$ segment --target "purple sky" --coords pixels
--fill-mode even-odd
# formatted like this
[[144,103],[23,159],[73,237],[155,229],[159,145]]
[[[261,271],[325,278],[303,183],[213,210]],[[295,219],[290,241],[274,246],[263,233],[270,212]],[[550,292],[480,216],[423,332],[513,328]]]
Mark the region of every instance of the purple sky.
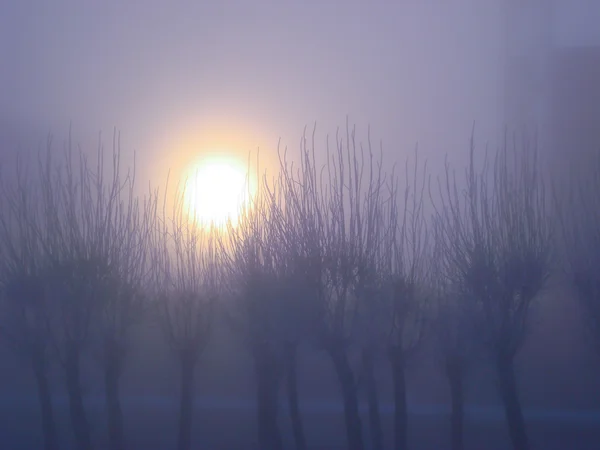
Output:
[[[63,0],[12,0],[0,5],[0,118],[6,127],[17,126],[24,130],[52,131],[63,137],[71,120],[78,140],[93,142],[99,129],[109,136],[114,125],[122,131],[125,150],[137,149],[141,173],[151,178],[167,165],[177,165],[185,146],[234,146],[241,154],[260,146],[263,153],[272,153],[280,137],[295,150],[304,124],[318,123],[320,142],[349,116],[363,133],[371,123],[373,137],[383,139],[386,156],[397,160],[413,150],[416,141],[430,158],[459,151],[464,153],[474,119],[481,139],[495,139],[500,128],[503,0],[391,0],[224,1],[107,0],[103,1]],[[592,0],[555,0],[554,41],[560,46],[600,41],[600,2]]]

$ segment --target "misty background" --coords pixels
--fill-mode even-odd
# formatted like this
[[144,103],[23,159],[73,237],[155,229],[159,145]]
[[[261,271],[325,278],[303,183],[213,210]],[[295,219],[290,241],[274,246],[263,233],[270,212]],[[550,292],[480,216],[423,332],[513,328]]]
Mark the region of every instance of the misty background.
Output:
[[[247,147],[273,148],[278,137],[295,146],[303,125],[317,123],[321,132],[333,132],[348,114],[353,123],[372,126],[374,134],[383,140],[387,152],[404,152],[417,142],[432,157],[464,146],[474,120],[482,142],[497,140],[504,125],[504,82],[507,54],[527,53],[542,58],[551,46],[560,48],[599,44],[600,34],[595,21],[600,15],[600,6],[592,0],[557,1],[463,0],[450,2],[438,0],[389,2],[339,1],[293,3],[268,1],[248,2],[178,2],[138,1],[93,3],[61,0],[52,2],[36,1],[4,2],[0,17],[1,43],[0,114],[3,127],[28,135],[34,130],[44,135],[50,130],[61,137],[71,121],[79,139],[94,139],[99,129],[110,135],[114,126],[123,131],[124,147],[145,153],[144,162],[164,158],[181,133],[197,133],[217,127],[247,136]],[[149,162],[141,168],[151,177],[157,169]]]
[[[4,162],[19,144],[36,149],[51,131],[59,148],[72,125],[73,140],[94,150],[100,130],[109,146],[114,126],[120,130],[123,156],[131,159],[135,150],[139,185],[163,182],[167,168],[182,169],[197,152],[214,151],[215,144],[243,156],[259,148],[267,165],[275,163],[278,140],[295,152],[305,126],[317,125],[317,147],[323,149],[326,135],[345,125],[346,117],[358,126],[359,138],[365,142],[369,125],[375,146],[382,140],[384,159],[401,164],[417,145],[434,175],[441,172],[446,154],[456,167],[466,164],[473,123],[478,148],[500,144],[507,123],[538,129],[542,146],[561,159],[571,151],[552,145],[554,55],[571,49],[600,48],[600,2],[591,0],[517,1],[486,0],[320,1],[294,2],[259,1],[165,2],[154,0],[89,2],[60,0],[52,1],[4,1],[0,7],[0,148]],[[578,312],[567,291],[547,291],[546,305],[535,318],[534,334],[519,357],[519,376],[525,410],[597,411],[600,404],[600,371],[581,340]],[[237,375],[249,372],[250,362],[233,338],[216,336],[200,364],[198,395],[242,403],[253,399],[252,378]],[[141,329],[134,358],[123,379],[123,395],[141,402],[159,402],[177,393],[177,375],[155,330]],[[325,356],[306,351],[300,382],[307,402],[339,402],[334,378]],[[447,403],[447,391],[441,375],[423,357],[411,368],[409,403],[416,408]],[[0,402],[22,402],[33,385],[28,370],[3,347],[0,359]],[[492,378],[482,366],[467,394],[468,405],[498,406]],[[92,368],[86,375],[86,390],[92,398],[101,391]],[[600,89],[590,97],[599,101]]]

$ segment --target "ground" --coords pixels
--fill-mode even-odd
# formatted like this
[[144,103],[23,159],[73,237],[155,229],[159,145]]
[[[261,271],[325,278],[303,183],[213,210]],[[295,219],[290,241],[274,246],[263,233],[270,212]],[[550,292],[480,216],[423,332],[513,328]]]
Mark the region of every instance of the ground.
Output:
[[[201,404],[195,412],[193,438],[194,448],[213,450],[257,450],[253,411],[246,405],[229,404]],[[597,450],[600,440],[600,414],[575,414],[542,412],[528,413],[528,427],[533,449],[546,450]],[[124,408],[129,449],[160,450],[173,448],[175,443],[176,409],[172,402],[148,402],[144,404],[126,404]],[[35,404],[20,404],[3,405],[0,411],[0,448],[10,450],[30,450],[42,448],[40,423]],[[510,449],[508,434],[499,409],[470,410],[465,426],[465,449],[480,450],[499,450]],[[305,422],[310,450],[345,450],[343,420],[337,405],[317,406],[312,405],[305,412]],[[449,427],[448,416],[442,411],[422,407],[414,409],[410,417],[410,449],[415,450],[437,450],[449,448]],[[88,403],[95,442],[98,449],[106,448],[106,438],[103,405]],[[60,402],[57,406],[60,435],[64,442],[61,448],[67,450],[73,449],[66,405]],[[281,422],[288,449],[293,448],[288,420],[283,409]],[[384,410],[386,438],[391,439],[391,415]],[[367,430],[364,439],[368,441]]]

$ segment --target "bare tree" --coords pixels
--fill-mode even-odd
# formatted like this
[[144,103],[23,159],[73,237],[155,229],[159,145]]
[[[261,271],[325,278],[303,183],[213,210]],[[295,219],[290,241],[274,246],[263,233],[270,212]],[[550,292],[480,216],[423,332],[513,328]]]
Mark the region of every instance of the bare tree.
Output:
[[191,438],[195,369],[201,355],[209,342],[214,320],[216,302],[219,297],[221,286],[221,260],[218,254],[217,229],[198,222],[194,219],[188,218],[184,206],[185,191],[178,191],[175,198],[172,214],[169,218],[163,208],[162,220],[157,223],[153,237],[153,249],[151,259],[151,264],[153,271],[153,295],[159,322],[167,343],[179,363],[181,380],[177,445],[178,450],[189,450],[191,446]]
[[293,344],[286,337],[291,335],[291,330],[285,330],[292,324],[286,302],[290,293],[290,283],[292,279],[286,271],[285,262],[286,255],[281,238],[278,234],[276,221],[280,216],[276,204],[270,202],[264,184],[255,195],[251,204],[245,207],[236,225],[229,224],[222,251],[227,257],[227,264],[230,283],[231,307],[227,312],[228,321],[247,348],[253,358],[257,391],[257,419],[259,447],[268,450],[280,450],[283,445],[278,422],[278,406],[279,390],[285,369],[283,359],[283,350],[293,351],[286,346]]
[[438,229],[442,224],[434,220],[433,226],[435,239],[430,268],[429,278],[433,297],[433,307],[431,311],[431,329],[435,342],[437,353],[440,359],[443,371],[448,380],[451,397],[451,440],[452,450],[462,450],[464,446],[464,413],[465,379],[470,365],[478,352],[477,335],[473,327],[474,318],[472,308],[473,300],[468,298],[470,292],[459,284],[460,276],[455,273],[456,268],[448,259],[444,249],[447,244],[443,241],[444,237],[443,232]]
[[385,277],[386,319],[383,323],[386,331],[386,349],[392,372],[394,399],[394,449],[405,449],[408,445],[408,423],[406,372],[407,364],[421,341],[425,328],[425,320],[429,312],[431,294],[429,274],[430,264],[429,232],[424,209],[424,197],[427,184],[427,165],[419,162],[416,150],[412,170],[407,159],[405,167],[405,184],[402,198],[398,194],[398,187],[394,188],[386,219],[388,224],[383,245],[387,252],[381,270]]
[[[369,132],[368,141],[368,156],[362,147],[358,153],[354,145],[350,157],[354,162],[355,181],[349,185],[353,191],[350,196],[354,203],[353,207],[356,223],[356,240],[352,243],[356,257],[356,264],[352,287],[352,291],[358,303],[358,310],[355,321],[354,339],[360,349],[361,357],[360,369],[358,373],[358,385],[364,387],[368,406],[369,430],[372,449],[379,450],[383,448],[383,433],[380,413],[377,374],[377,368],[380,357],[385,354],[386,342],[386,319],[389,318],[387,265],[390,253],[390,238],[395,234],[396,192],[396,182],[393,172],[391,176],[383,171],[382,152],[376,160],[371,148]],[[363,179],[361,172],[365,169],[370,173]],[[370,160],[365,165],[365,156]]]
[[119,393],[119,381],[125,369],[126,361],[130,349],[132,326],[140,322],[145,311],[146,301],[143,284],[147,279],[147,262],[151,233],[155,225],[157,197],[151,194],[141,201],[134,193],[135,181],[135,166],[123,176],[120,163],[120,146],[116,133],[113,140],[112,167],[112,177],[107,179],[105,175],[103,150],[98,151],[95,172],[88,171],[82,186],[88,193],[88,199],[83,206],[84,216],[88,221],[87,225],[97,237],[102,240],[100,252],[104,261],[104,273],[95,289],[101,294],[98,313],[93,322],[96,349],[103,368],[108,420],[109,441],[112,450],[123,450],[125,446],[124,425]]
[[2,188],[0,194],[0,305],[1,310],[0,335],[3,340],[8,343],[18,356],[24,358],[33,370],[40,404],[45,450],[58,450],[59,446],[53,410],[49,380],[50,367],[52,359],[48,340],[49,336],[46,318],[47,314],[44,298],[44,272],[46,268],[46,256],[36,231],[36,222],[41,220],[39,190],[29,172],[24,171],[23,159],[18,159],[15,168],[16,178],[12,184],[2,176]]
[[122,373],[131,324],[139,319],[139,286],[141,282],[149,226],[154,212],[149,204],[146,209],[146,217],[141,217],[138,201],[133,195],[134,179],[130,172],[123,179],[120,170],[120,152],[115,136],[113,143],[112,174],[107,175],[104,165],[104,150],[100,142],[96,154],[96,165],[91,165],[83,151],[73,151],[70,140],[62,158],[55,165],[48,147],[46,158],[40,165],[39,176],[42,193],[43,223],[38,224],[38,232],[49,264],[44,274],[50,339],[65,373],[72,423],[78,448],[89,449],[92,445],[91,434],[84,406],[80,369],[85,352],[90,349],[99,349],[104,371],[110,440],[112,448],[120,449],[124,448],[123,421],[118,390],[119,379]]
[[447,164],[445,183],[440,183],[441,205],[438,209],[438,219],[442,221],[446,254],[456,269],[458,285],[464,286],[472,303],[478,337],[493,360],[498,378],[498,389],[503,402],[511,439],[515,449],[526,450],[529,446],[514,370],[514,360],[527,335],[530,315],[535,300],[544,287],[549,275],[551,259],[552,224],[546,213],[546,202],[543,181],[537,169],[536,149],[526,141],[522,147],[509,148],[508,142],[496,152],[491,171],[487,155],[481,172],[476,169],[474,159],[474,145],[472,140],[464,196],[460,194],[455,178]]
[[[385,280],[382,276],[381,265],[379,259],[380,255],[377,242],[370,242],[372,246],[367,246],[358,249],[356,273],[352,287],[352,291],[358,302],[359,311],[357,315],[354,337],[357,346],[360,350],[360,362],[357,371],[357,388],[364,391],[368,405],[369,435],[371,442],[371,448],[381,450],[383,446],[383,433],[380,413],[377,370],[381,358],[385,340],[382,324],[385,323]],[[374,228],[370,231],[376,235],[380,231]],[[379,218],[374,213],[373,218]]]
[[96,287],[101,286],[106,267],[98,237],[89,226],[90,222],[83,207],[89,199],[90,190],[86,180],[90,172],[83,151],[73,152],[69,137],[68,146],[56,165],[52,158],[52,149],[49,142],[45,159],[41,159],[38,174],[42,197],[41,206],[43,218],[36,231],[40,237],[48,264],[44,271],[44,284],[49,340],[64,372],[72,426],[78,449],[87,450],[92,448],[92,438],[83,400],[83,391],[81,379],[81,362],[85,351],[89,349],[91,325],[102,295]]
[[[358,310],[358,302],[352,291],[356,266],[354,241],[357,237],[356,214],[352,214],[355,203],[349,197],[348,191],[354,193],[352,160],[348,149],[351,143],[348,135],[345,141],[337,134],[336,139],[336,147],[332,155],[328,149],[325,169],[320,173],[325,173],[326,179],[324,183],[319,177],[313,153],[308,155],[306,169],[310,174],[308,178],[309,184],[304,185],[304,194],[308,200],[313,202],[314,218],[320,233],[315,236],[320,240],[316,246],[321,247],[320,261],[320,274],[321,280],[318,295],[322,317],[319,333],[320,343],[331,359],[342,392],[348,449],[353,450],[362,450],[364,446],[362,426],[358,408],[357,378],[348,354],[352,341],[354,323]],[[351,166],[346,167],[347,161]]]
[[272,205],[270,225],[272,236],[269,240],[272,250],[279,256],[277,270],[281,288],[279,304],[282,310],[279,334],[283,348],[283,361],[289,410],[296,450],[306,450],[306,441],[301,413],[300,413],[297,376],[297,356],[300,345],[311,341],[314,337],[315,325],[318,321],[319,308],[316,302],[320,278],[319,267],[315,262],[319,257],[313,246],[315,230],[307,219],[306,204],[299,203],[301,196],[298,190],[303,188],[292,182],[287,164],[280,154],[280,165],[282,172],[273,189],[268,189],[268,184],[264,183],[268,204]]
[[[363,346],[367,348],[371,345],[360,320],[361,304],[371,300],[373,276],[381,230],[377,225],[383,196],[383,180],[381,166],[374,160],[369,148],[369,162],[364,163],[365,151],[356,143],[355,132],[347,126],[345,139],[337,133],[335,150],[331,151],[328,144],[327,159],[321,170],[317,166],[313,131],[312,148],[308,147],[306,137],[302,142],[298,169],[283,159],[281,166],[281,181],[284,191],[286,215],[293,218],[296,238],[301,245],[309,289],[306,300],[317,318],[314,329],[315,339],[330,357],[339,382],[343,399],[348,449],[359,450],[364,447],[361,421],[358,408],[358,386],[357,373],[351,362],[350,353]],[[372,398],[372,422],[375,427],[374,440],[379,446],[381,435],[375,394]]]
[[229,229],[227,247],[222,251],[230,256],[229,263],[234,300],[229,318],[253,355],[257,378],[259,439],[261,448],[281,448],[281,439],[277,421],[277,397],[280,382],[285,379],[289,410],[296,448],[302,450],[307,447],[299,404],[297,381],[297,351],[302,342],[313,340],[320,316],[320,305],[317,300],[322,276],[322,263],[319,233],[310,196],[313,192],[306,190],[305,183],[311,174],[306,169],[306,159],[301,160],[301,172],[295,173],[293,165],[288,164],[285,154],[280,154],[280,175],[271,185],[265,177],[250,207],[245,210],[236,226]]
[[[306,146],[306,133],[301,142],[300,160],[297,167],[287,160],[287,150],[280,154],[280,175],[272,191],[267,189],[268,198],[276,213],[271,222],[275,238],[268,241],[278,243],[278,253],[281,257],[279,268],[281,284],[284,288],[282,306],[287,312],[281,335],[283,339],[288,398],[296,446],[298,450],[306,448],[304,435],[298,403],[296,367],[296,349],[303,342],[309,342],[323,347],[324,314],[326,290],[332,287],[326,284],[327,273],[325,256],[326,250],[323,246],[325,239],[325,225],[328,219],[326,211],[325,194],[322,189],[328,189],[317,176],[314,146],[310,152]],[[367,243],[373,243],[370,234],[366,242],[357,243],[365,255],[370,254],[363,246]],[[373,211],[369,217],[372,221],[378,211]],[[356,293],[357,287],[352,284],[352,289]],[[370,227],[366,234],[373,232]]]
[[596,151],[593,161],[586,160],[584,167],[576,166],[571,173],[565,190],[557,186],[554,194],[554,203],[562,233],[561,255],[567,280],[574,290],[582,309],[588,338],[594,351],[600,356],[600,200],[597,195],[600,190],[600,151]]

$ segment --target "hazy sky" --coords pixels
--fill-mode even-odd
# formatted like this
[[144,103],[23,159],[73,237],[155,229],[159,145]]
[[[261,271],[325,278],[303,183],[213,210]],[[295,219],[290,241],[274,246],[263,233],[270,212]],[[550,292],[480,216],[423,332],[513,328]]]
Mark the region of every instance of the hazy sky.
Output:
[[[176,165],[197,149],[225,147],[244,153],[260,145],[265,153],[273,150],[279,137],[295,149],[304,125],[316,122],[322,135],[344,124],[346,115],[363,130],[371,123],[373,136],[383,139],[386,155],[407,154],[418,140],[425,154],[432,156],[464,149],[474,119],[481,137],[494,139],[501,116],[503,0],[378,0],[236,1],[208,1],[108,0],[102,1],[60,0],[48,1],[12,0],[0,5],[0,119],[3,126],[45,132],[51,129],[63,136],[71,120],[79,140],[93,139],[100,128],[109,135],[114,125],[122,130],[126,150],[137,149],[143,173],[150,177],[167,166]],[[557,3],[553,25],[555,42],[562,46],[600,41],[600,2],[592,0],[567,0]]]

